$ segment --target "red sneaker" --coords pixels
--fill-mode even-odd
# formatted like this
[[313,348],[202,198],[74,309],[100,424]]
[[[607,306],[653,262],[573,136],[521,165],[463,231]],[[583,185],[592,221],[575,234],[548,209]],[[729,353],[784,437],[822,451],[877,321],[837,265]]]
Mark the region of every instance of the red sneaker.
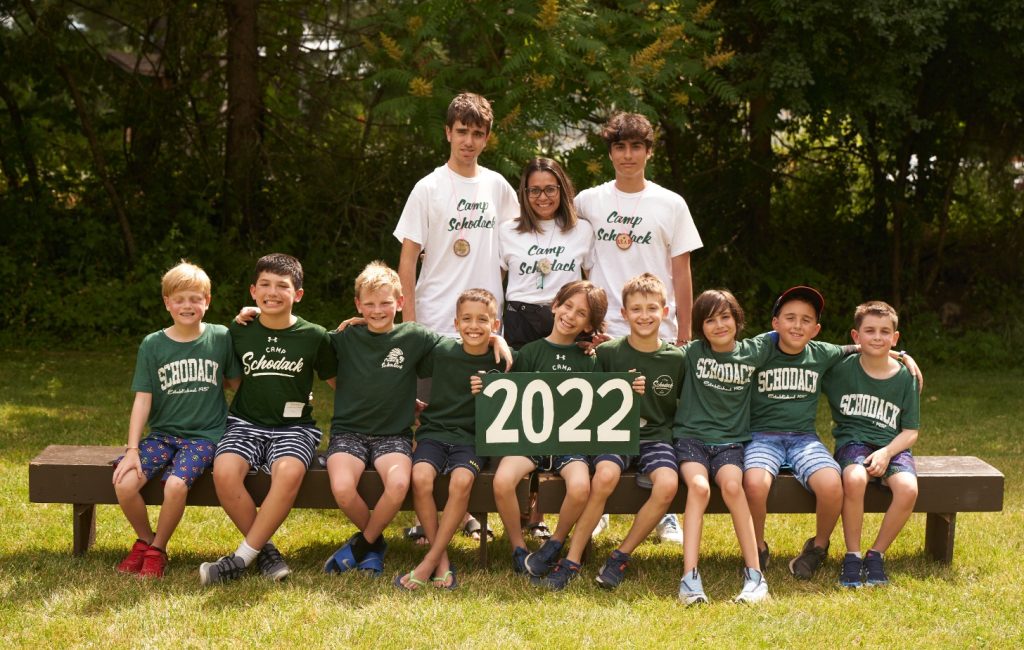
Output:
[[138,538],[131,548],[129,553],[116,567],[119,572],[126,573],[138,573],[142,567],[144,553],[151,548],[150,545]]
[[141,567],[138,573],[140,578],[159,578],[163,577],[165,567],[167,563],[167,557],[165,552],[159,548],[150,546],[144,553]]

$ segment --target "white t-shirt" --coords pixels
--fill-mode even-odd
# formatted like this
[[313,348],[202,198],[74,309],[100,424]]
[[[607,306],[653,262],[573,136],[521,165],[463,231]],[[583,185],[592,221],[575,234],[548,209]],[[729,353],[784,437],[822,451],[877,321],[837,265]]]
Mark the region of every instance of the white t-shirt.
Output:
[[[587,221],[579,220],[576,226],[567,232],[563,232],[555,220],[539,221],[540,232],[519,233],[516,229],[518,222],[514,220],[502,223],[499,229],[500,254],[501,268],[508,271],[505,300],[535,304],[551,304],[556,294],[564,284],[582,279],[582,270],[589,271],[592,266],[591,257],[594,237],[591,225]],[[541,270],[549,265],[550,269],[546,276]]]
[[[590,222],[595,232],[593,267],[589,279],[606,290],[608,298],[608,334],[613,337],[629,334],[629,324],[621,317],[621,290],[628,280],[644,272],[655,274],[664,282],[668,295],[669,316],[662,322],[660,333],[662,339],[674,342],[677,336],[676,312],[671,263],[673,257],[698,249],[702,243],[686,203],[680,195],[647,180],[643,192],[627,193],[617,190],[613,180],[577,194],[575,205],[580,217]],[[619,234],[629,234],[632,244],[623,251],[615,241]]]
[[[468,178],[459,175],[443,164],[417,183],[410,194],[393,234],[400,242],[407,239],[422,246],[424,254],[416,285],[416,320],[436,332],[455,337],[454,321],[456,301],[459,294],[468,288],[483,288],[493,293],[498,301],[498,314],[502,308],[502,286],[498,258],[498,224],[519,216],[519,207],[515,191],[501,175],[478,165],[476,177]],[[469,245],[468,255],[461,257],[455,254],[453,247],[459,238]]]

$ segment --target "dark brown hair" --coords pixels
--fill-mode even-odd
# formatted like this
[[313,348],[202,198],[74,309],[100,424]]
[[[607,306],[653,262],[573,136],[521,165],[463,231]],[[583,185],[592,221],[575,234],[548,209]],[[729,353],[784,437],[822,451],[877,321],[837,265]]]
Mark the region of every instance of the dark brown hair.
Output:
[[556,177],[559,190],[559,206],[556,211],[554,217],[562,232],[567,232],[575,227],[578,221],[578,216],[574,206],[575,189],[571,180],[559,164],[553,159],[541,157],[536,157],[527,163],[522,172],[518,191],[520,206],[520,215],[517,219],[516,231],[521,233],[536,232],[540,230],[540,220],[536,215],[531,205],[527,194],[529,178],[534,172],[549,172]]

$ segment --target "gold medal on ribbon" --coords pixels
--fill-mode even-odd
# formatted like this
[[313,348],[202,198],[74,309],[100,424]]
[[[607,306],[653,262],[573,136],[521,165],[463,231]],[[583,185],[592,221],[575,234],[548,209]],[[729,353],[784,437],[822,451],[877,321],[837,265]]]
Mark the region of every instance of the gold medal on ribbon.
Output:
[[633,243],[633,239],[629,233],[622,233],[617,235],[615,239],[615,243],[619,249],[624,251],[629,249]]
[[453,251],[456,255],[460,257],[464,257],[468,255],[471,249],[469,242],[464,239],[459,238],[455,241],[453,245]]

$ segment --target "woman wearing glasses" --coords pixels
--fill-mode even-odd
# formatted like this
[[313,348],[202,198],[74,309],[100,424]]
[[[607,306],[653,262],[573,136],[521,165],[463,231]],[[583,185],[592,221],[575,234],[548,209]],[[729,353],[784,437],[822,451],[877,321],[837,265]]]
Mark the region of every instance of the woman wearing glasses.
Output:
[[519,218],[500,224],[499,245],[502,271],[507,273],[506,303],[503,315],[504,335],[510,346],[517,349],[525,344],[549,335],[553,326],[552,302],[559,289],[567,283],[582,279],[584,271],[589,271],[592,265],[591,251],[594,237],[593,230],[589,223],[578,218],[574,205],[575,192],[572,182],[558,163],[550,158],[537,157],[528,162],[522,173],[518,190],[520,209]]

